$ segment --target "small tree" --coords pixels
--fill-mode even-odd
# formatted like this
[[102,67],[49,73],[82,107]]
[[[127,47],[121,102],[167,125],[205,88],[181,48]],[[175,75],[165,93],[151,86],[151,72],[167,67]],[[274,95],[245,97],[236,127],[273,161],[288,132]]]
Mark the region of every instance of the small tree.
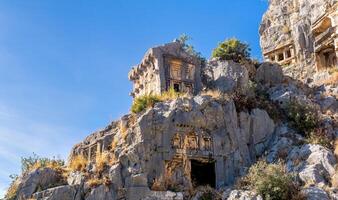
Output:
[[193,56],[194,56],[198,57],[203,63],[206,60],[202,55],[201,53],[195,50],[194,46],[188,43],[188,41],[192,39],[191,37],[186,34],[183,34],[181,35],[175,40],[182,44],[184,50],[189,54]]
[[242,42],[235,38],[230,39],[226,40],[218,45],[218,47],[213,50],[212,54],[212,58],[218,58],[222,60],[232,60],[236,62],[240,62],[244,60],[249,60],[250,58],[250,52],[251,50],[248,44]]

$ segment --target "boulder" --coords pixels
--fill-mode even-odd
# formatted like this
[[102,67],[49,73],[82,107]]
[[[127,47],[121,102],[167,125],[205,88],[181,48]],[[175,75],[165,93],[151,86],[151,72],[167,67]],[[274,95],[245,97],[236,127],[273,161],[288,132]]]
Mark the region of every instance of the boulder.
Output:
[[34,199],[39,200],[81,200],[81,197],[77,191],[77,188],[72,186],[61,186],[53,188],[41,192],[35,193],[33,196]]
[[209,89],[218,90],[225,93],[231,93],[237,91],[241,93],[245,93],[248,88],[249,79],[249,75],[248,71],[245,66],[242,65],[229,60],[223,61],[216,59],[212,59],[214,60],[209,61],[207,65],[204,70],[204,73],[206,77],[207,81],[206,85]]
[[85,200],[113,200],[117,199],[117,195],[116,194],[113,190],[112,188],[102,185],[101,185],[97,187],[91,190],[91,191],[85,198]]
[[288,171],[293,172],[299,173],[299,176],[302,181],[308,184],[314,184],[322,186],[329,183],[328,177],[332,177],[335,173],[336,158],[331,151],[319,145],[307,144],[302,146],[293,148],[289,154],[287,158],[287,167]]
[[83,184],[85,177],[82,172],[71,172],[67,178],[67,181],[68,185],[79,185]]
[[168,191],[151,191],[149,195],[141,200],[183,200],[183,194],[179,192],[179,193]]
[[112,166],[109,171],[109,176],[112,183],[116,189],[124,187],[123,186],[121,171],[121,166],[120,164],[116,164]]
[[302,192],[307,199],[308,200],[330,200],[330,199],[327,193],[322,189],[315,187],[310,187],[303,189]]
[[263,200],[261,196],[251,191],[237,190],[232,190],[231,192],[227,194],[228,193],[223,194],[223,200]]
[[269,85],[276,85],[282,83],[283,79],[283,73],[282,69],[279,64],[266,63],[262,63],[257,70],[255,78],[256,82]]
[[61,176],[58,172],[50,168],[40,168],[33,171],[22,177],[22,178],[18,187],[18,198],[19,200],[23,199],[27,199],[30,198],[33,193],[37,192],[38,189],[43,190],[59,185],[64,184],[64,181]]

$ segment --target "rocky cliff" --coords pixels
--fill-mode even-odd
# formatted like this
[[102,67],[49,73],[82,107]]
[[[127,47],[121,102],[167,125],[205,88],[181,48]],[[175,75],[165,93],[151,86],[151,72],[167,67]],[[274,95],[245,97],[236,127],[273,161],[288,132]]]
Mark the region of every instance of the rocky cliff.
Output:
[[[136,113],[130,113],[111,123],[105,128],[93,133],[73,147],[66,165],[59,164],[52,161],[44,165],[37,163],[15,180],[9,190],[11,200],[39,199],[44,200],[106,200],[110,199],[145,200],[221,199],[223,200],[302,199],[319,200],[338,199],[337,145],[338,127],[338,94],[337,83],[317,86],[299,80],[313,77],[315,69],[313,25],[318,18],[329,11],[330,6],[336,5],[334,0],[270,0],[270,6],[263,19],[260,29],[262,50],[268,56],[278,60],[279,54],[274,51],[281,49],[287,63],[293,65],[282,67],[274,62],[266,62],[254,65],[249,59],[239,63],[229,60],[212,59],[205,62],[198,72],[199,93],[168,95],[164,99],[149,95],[139,101],[145,105]],[[156,65],[150,65],[153,71],[144,72],[143,68],[133,75],[140,77],[151,75],[157,71]],[[152,63],[150,58],[144,65]],[[163,68],[163,74],[168,72]]]
[[[333,6],[337,4],[336,0],[269,0],[269,8],[263,17],[259,31],[260,35],[260,41],[263,54],[268,57],[274,51],[282,50],[287,46],[293,51],[290,56],[294,57],[295,61],[290,66],[286,66],[284,70],[287,74],[299,79],[300,78],[304,79],[313,78],[316,71],[315,38],[316,34],[313,30],[315,23],[332,8],[337,9]],[[279,61],[283,58],[276,58]]]

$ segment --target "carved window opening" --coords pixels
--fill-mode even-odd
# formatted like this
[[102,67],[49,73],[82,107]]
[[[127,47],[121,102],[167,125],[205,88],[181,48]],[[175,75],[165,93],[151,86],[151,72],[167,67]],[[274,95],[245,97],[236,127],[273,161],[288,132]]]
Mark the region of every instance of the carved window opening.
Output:
[[281,54],[278,54],[278,61],[280,61],[284,60],[284,56],[283,53],[279,53]]
[[289,48],[286,52],[286,58],[290,58],[292,56],[291,51]]
[[193,187],[204,186],[209,186],[215,188],[216,179],[215,166],[215,162],[203,162],[196,160],[191,160],[191,178],[193,186]]
[[176,92],[180,92],[181,91],[180,86],[180,84],[178,83],[174,83],[173,86],[174,91]]

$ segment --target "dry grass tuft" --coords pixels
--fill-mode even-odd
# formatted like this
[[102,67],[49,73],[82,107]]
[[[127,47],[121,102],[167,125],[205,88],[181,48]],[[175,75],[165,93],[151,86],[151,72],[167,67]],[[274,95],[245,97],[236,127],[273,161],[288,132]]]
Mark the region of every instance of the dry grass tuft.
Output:
[[328,85],[338,85],[338,71],[334,69],[333,69],[329,71],[330,75],[330,77],[322,82],[323,84]]
[[219,99],[224,96],[224,94],[218,90],[209,90],[201,92],[201,95],[204,96],[209,96],[215,99]]
[[111,150],[114,151],[114,150],[117,146],[118,142],[118,139],[115,137],[114,137],[112,142],[111,145]]
[[6,194],[5,195],[5,199],[8,200],[15,200],[17,198],[17,194],[18,190],[19,182],[15,180],[14,179],[10,186],[7,190]]
[[78,155],[74,157],[73,157],[70,162],[68,168],[72,171],[85,171],[86,167],[88,163],[88,160],[82,155]]
[[162,176],[159,176],[161,177],[155,179],[151,187],[151,190],[156,191],[165,191],[167,190],[165,186],[165,180],[163,179],[166,179]]
[[336,157],[337,159],[338,157],[338,139],[336,139],[334,143],[334,154]]
[[103,171],[110,161],[109,157],[109,153],[108,152],[104,152],[100,153],[98,152],[96,156],[95,164],[96,168],[95,168],[98,173],[101,173]]
[[103,180],[96,178],[92,178],[88,180],[87,183],[90,188],[93,188],[98,187],[98,186],[103,184],[104,183]]

